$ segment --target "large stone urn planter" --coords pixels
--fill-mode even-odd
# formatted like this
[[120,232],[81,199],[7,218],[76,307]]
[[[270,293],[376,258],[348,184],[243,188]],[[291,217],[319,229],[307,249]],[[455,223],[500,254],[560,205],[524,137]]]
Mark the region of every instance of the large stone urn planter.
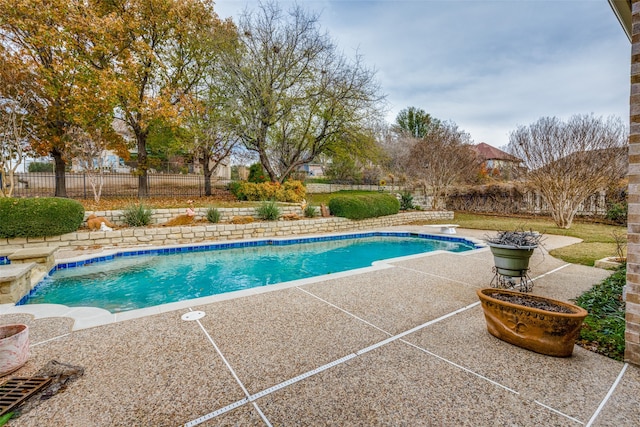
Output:
[[567,357],[572,355],[574,345],[577,338],[584,319],[588,313],[581,307],[568,303],[539,296],[501,289],[491,288],[477,290],[483,308],[488,331],[495,337],[512,344],[542,354],[559,357]]
[[28,326],[23,324],[10,324],[0,326],[0,376],[6,375],[16,370],[25,364],[29,356],[29,333]]

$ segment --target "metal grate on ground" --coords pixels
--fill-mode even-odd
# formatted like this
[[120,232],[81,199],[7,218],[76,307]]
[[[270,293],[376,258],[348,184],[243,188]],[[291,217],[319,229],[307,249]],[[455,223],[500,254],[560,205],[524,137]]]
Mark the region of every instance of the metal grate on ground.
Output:
[[45,386],[51,381],[51,378],[35,377],[30,378],[26,377],[16,377],[11,379],[0,385],[0,416],[8,412],[32,395],[37,392]]

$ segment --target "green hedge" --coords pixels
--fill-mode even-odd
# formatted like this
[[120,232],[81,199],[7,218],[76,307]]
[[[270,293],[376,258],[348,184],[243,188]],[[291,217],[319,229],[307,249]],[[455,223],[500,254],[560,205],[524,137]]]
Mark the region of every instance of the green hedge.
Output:
[[398,213],[400,207],[400,203],[395,196],[388,194],[371,194],[369,195],[339,196],[334,197],[329,200],[329,208],[332,214],[336,216],[343,217],[355,220],[384,216]]
[[31,237],[39,237],[59,235],[75,231],[79,228],[84,218],[84,208],[80,203],[74,200],[62,198],[0,198],[0,238]]

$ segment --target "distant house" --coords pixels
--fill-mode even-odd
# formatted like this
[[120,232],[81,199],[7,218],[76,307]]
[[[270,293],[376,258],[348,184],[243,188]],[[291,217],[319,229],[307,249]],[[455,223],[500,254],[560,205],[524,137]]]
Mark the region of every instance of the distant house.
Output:
[[99,158],[92,159],[93,164],[87,165],[85,160],[76,157],[72,159],[71,172],[82,172],[88,169],[93,170],[101,168],[104,172],[127,173],[131,171],[130,167],[125,165],[124,160],[111,150],[103,150],[101,153]]
[[483,142],[473,146],[472,146],[482,163],[482,169],[487,175],[509,180],[517,177],[517,173],[521,167],[522,160],[514,156],[488,144]]
[[308,163],[300,166],[298,170],[302,172],[306,173],[307,176],[317,178],[324,177],[324,165],[320,163]]
[[[222,162],[217,165],[213,172],[212,176],[219,179],[227,180],[231,180],[231,166],[226,162]],[[188,167],[189,169],[189,173],[202,174],[204,166],[198,161],[194,161],[193,163],[189,163]]]

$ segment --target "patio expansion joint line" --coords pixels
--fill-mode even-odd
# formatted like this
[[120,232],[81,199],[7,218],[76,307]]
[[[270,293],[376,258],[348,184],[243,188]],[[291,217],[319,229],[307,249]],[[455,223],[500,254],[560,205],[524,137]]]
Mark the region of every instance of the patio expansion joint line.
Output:
[[[424,348],[403,339],[400,340],[400,341],[425,353],[442,361],[492,384],[514,394],[520,396],[519,392],[495,381],[472,370],[436,354]],[[579,420],[556,409],[540,402],[534,399],[535,403],[551,411],[572,421],[583,425],[584,423]]]
[[383,346],[389,343],[400,339],[408,335],[446,319],[453,316],[472,308],[480,305],[480,302],[478,301],[454,311],[446,314],[437,318],[424,323],[413,328],[379,342],[360,350],[355,354],[360,355]]
[[579,424],[584,425],[584,422],[581,421],[564,413],[553,408],[537,400],[534,400],[534,404],[535,403],[555,413],[575,422]]
[[[195,321],[199,326],[213,346],[218,354],[222,359],[227,368],[230,372],[238,384],[241,388],[246,397],[247,401],[251,402],[254,407],[259,414],[262,419],[267,426],[272,427],[272,425],[258,406],[256,402],[252,401],[253,399],[244,385],[237,375],[235,371],[232,367],[215,342],[199,319]],[[234,404],[228,406],[236,405]],[[241,404],[237,406],[241,406]]]
[[586,427],[591,427],[608,401],[617,387],[619,383],[624,375],[628,366],[628,363],[625,363],[622,368],[616,379],[610,388],[608,392],[594,413],[589,421],[586,425]]
[[[317,374],[339,365],[373,350],[398,340],[421,351],[475,376],[517,395],[520,393],[471,370],[446,359],[407,341],[402,338],[417,331],[472,308],[481,305],[479,301],[473,303],[396,335],[394,335],[348,311],[300,287],[296,286],[295,288],[346,314],[351,317],[388,335],[388,338],[331,362],[270,387],[252,395],[249,394],[226,359],[199,320],[196,321],[221,357],[247,397],[196,419],[185,424],[185,427],[193,427],[245,404],[251,402],[257,410],[267,425],[271,425],[257,406],[255,400],[263,397]],[[578,420],[539,402],[534,402],[556,413],[581,424]],[[531,279],[534,280],[557,271],[571,265],[567,264]],[[442,277],[439,276],[403,267],[397,267],[436,277]],[[463,282],[455,281],[462,284],[469,285]]]
[[65,333],[67,334],[60,335],[46,340],[31,344],[30,347],[35,347],[53,341],[69,336],[72,333]]
[[568,263],[561,266],[542,274],[535,277],[530,280],[533,281],[534,281],[546,276],[554,273],[567,267],[573,265],[569,263]]
[[453,279],[443,276],[423,271],[407,267],[400,266],[396,265],[394,265],[394,267],[405,270],[432,277],[439,278],[437,279],[442,279],[467,286],[471,286],[474,287],[476,286],[466,282],[465,282]]
[[519,392],[508,387],[480,374],[454,362],[436,354],[424,348],[403,339],[400,341],[427,354],[440,360],[453,366],[477,377],[481,379],[489,382],[514,394],[519,395]]
[[[421,329],[476,306],[481,302],[477,302],[432,320],[402,333],[396,335],[353,353],[352,353],[290,379],[282,382],[252,395],[249,395],[245,398],[184,424],[185,427],[191,427],[195,426],[229,411],[250,402],[262,413],[257,407],[254,401],[259,398],[266,396],[274,392],[322,372],[346,362],[370,351],[402,338],[407,335]],[[213,340],[201,324],[200,320],[196,320],[223,360],[243,389],[246,394],[246,390],[229,364],[222,354]],[[367,324],[371,324],[344,310],[340,309],[347,314],[362,321]],[[323,300],[307,291],[303,291],[321,300]],[[325,301],[326,303],[339,309],[340,308]],[[376,328],[384,332],[381,328]]]
[[354,314],[316,295],[296,285],[296,289],[297,289],[305,293],[338,310],[354,318],[359,321],[364,323],[390,336],[390,338],[393,334]]

